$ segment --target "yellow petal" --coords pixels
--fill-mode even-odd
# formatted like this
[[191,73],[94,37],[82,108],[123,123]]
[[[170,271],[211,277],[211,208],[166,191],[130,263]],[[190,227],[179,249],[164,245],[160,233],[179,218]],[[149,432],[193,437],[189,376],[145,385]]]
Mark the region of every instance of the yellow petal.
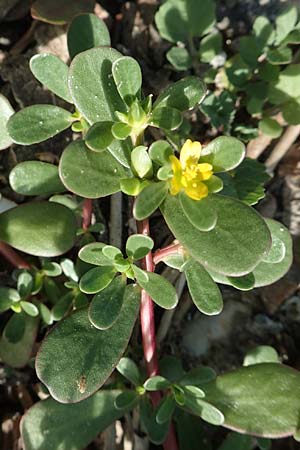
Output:
[[180,156],[180,161],[184,169],[188,164],[193,164],[191,163],[197,164],[198,161],[200,157],[202,147],[200,142],[196,141],[193,142],[189,139],[185,141],[185,142],[181,149]]
[[178,173],[182,174],[182,168],[180,162],[176,156],[172,155],[169,158],[169,159],[171,163],[171,167],[174,175]]
[[185,192],[188,196],[194,200],[200,200],[204,198],[208,195],[208,190],[207,186],[203,183],[198,181],[197,183],[196,181],[194,182],[189,184],[189,186],[185,188]]
[[173,173],[173,176],[170,182],[170,193],[173,195],[177,195],[180,191],[182,187],[181,183],[182,175],[182,170],[181,165],[178,159],[173,155],[170,156],[171,165]]

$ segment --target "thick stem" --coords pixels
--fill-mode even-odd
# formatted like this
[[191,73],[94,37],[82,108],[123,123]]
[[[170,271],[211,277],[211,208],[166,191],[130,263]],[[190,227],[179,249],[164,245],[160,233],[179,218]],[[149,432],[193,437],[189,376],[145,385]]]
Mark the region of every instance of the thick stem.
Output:
[[182,245],[178,243],[175,243],[168,246],[158,250],[154,253],[153,257],[153,261],[155,265],[162,261],[169,256],[175,256],[173,255],[183,254],[183,249]]
[[28,263],[16,252],[10,246],[3,242],[0,242],[0,254],[11,264],[15,267],[21,269],[30,269],[30,264]]
[[89,227],[91,223],[92,209],[92,199],[88,199],[86,198],[83,203],[82,216],[83,217],[82,222],[82,228],[86,231]]
[[[157,348],[155,330],[155,325],[154,306],[151,297],[142,289],[141,299],[140,316],[142,337],[144,356],[146,361],[146,365],[148,377],[158,375],[159,371],[158,365]],[[168,434],[164,443],[163,444],[164,450],[178,450],[177,440],[174,425],[171,423]],[[142,265],[145,270],[152,272],[154,271],[154,263],[153,261],[152,252],[149,252],[142,262]],[[147,220],[137,222],[137,229],[139,233],[149,236],[149,221]],[[159,404],[161,397],[160,391],[155,391],[150,393],[153,406],[155,407]]]

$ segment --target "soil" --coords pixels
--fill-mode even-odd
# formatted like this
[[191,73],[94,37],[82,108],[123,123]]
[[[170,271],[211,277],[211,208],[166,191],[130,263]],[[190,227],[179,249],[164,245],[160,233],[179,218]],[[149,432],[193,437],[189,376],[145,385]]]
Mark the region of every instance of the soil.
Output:
[[[229,288],[223,288],[225,307],[223,313],[212,322],[194,309],[185,290],[171,326],[161,347],[161,354],[177,356],[182,359],[185,367],[190,368],[200,364],[208,364],[220,373],[241,365],[246,352],[256,345],[271,345],[275,347],[284,363],[300,369],[300,295],[299,291],[300,273],[299,269],[300,213],[300,154],[298,141],[278,166],[272,179],[267,186],[266,198],[257,208],[264,216],[274,218],[284,223],[291,231],[295,245],[294,264],[286,276],[273,285],[246,293],[242,293]],[[65,61],[68,59],[65,28],[32,21],[27,4],[22,0],[0,0],[0,92],[7,96],[16,109],[36,103],[55,103],[64,107],[69,107],[40,86],[29,70],[28,62],[31,56],[38,52],[54,53]],[[143,72],[145,93],[157,94],[171,81],[178,79],[179,75],[166,63],[165,54],[170,47],[169,43],[161,39],[154,25],[153,19],[159,2],[155,0],[119,1],[102,0],[97,7],[97,14],[105,19],[112,34],[113,45],[125,54],[135,57],[140,64]],[[21,448],[18,438],[18,424],[23,411],[38,399],[36,388],[38,380],[33,369],[14,370],[0,363],[0,417],[2,424],[0,435],[0,450],[16,450]],[[289,3],[299,4],[297,0],[283,2],[279,0],[218,0],[217,5],[220,28],[233,42],[248,31],[255,17],[261,14],[273,20],[280,7]],[[3,197],[19,203],[25,199],[11,190],[8,180],[9,171],[20,161],[35,159],[56,163],[63,149],[72,138],[71,132],[67,131],[44,143],[27,147],[13,145],[10,149],[0,153],[0,187]],[[173,240],[160,216],[156,215],[151,220],[151,227],[157,248]],[[272,442],[272,450],[299,450],[300,445],[290,438]],[[215,450],[225,435],[227,431],[207,428]],[[8,284],[11,268],[5,261],[0,261],[0,284]],[[110,204],[94,201],[94,212],[100,217],[108,217]],[[208,139],[205,126],[193,122],[193,131],[198,140],[204,141]],[[129,226],[128,205],[124,204],[123,219],[124,226],[123,237],[127,235]],[[103,437],[88,446],[89,450],[104,449]],[[3,313],[0,317],[0,329],[7,318]],[[260,158],[263,162],[270,152],[270,148]],[[149,141],[155,137],[148,134]],[[174,273],[169,272],[169,276],[174,278]]]

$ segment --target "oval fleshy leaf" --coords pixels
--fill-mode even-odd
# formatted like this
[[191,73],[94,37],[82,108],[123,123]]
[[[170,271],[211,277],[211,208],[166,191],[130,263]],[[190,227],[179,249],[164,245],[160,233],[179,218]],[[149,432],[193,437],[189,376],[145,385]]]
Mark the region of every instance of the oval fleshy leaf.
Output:
[[[285,248],[285,254],[283,259],[278,262],[273,263],[269,262],[262,261],[257,265],[253,271],[253,273],[255,280],[255,287],[259,287],[271,284],[275,282],[284,276],[289,269],[292,263],[293,257],[293,246],[291,237],[289,231],[280,223],[270,219],[265,219],[267,225],[271,233],[272,238],[276,246],[276,242],[278,239],[284,244]],[[274,255],[274,246],[270,253]],[[263,258],[268,260],[268,254]]]
[[137,277],[137,281],[140,286],[149,294],[154,302],[160,306],[165,309],[173,309],[177,305],[178,299],[176,291],[172,284],[165,278],[158,274],[146,271],[142,271],[148,276],[145,277],[135,274]]
[[126,250],[127,256],[131,257],[136,260],[140,259],[147,255],[152,249],[154,245],[153,239],[149,237],[142,234],[135,234],[130,236],[127,240],[126,245]]
[[204,162],[212,164],[214,172],[222,172],[234,169],[237,166],[241,163],[245,156],[245,146],[242,142],[235,138],[226,136],[222,136],[217,138],[212,141],[208,145],[204,147],[201,153],[200,162]]
[[6,339],[3,335],[0,340],[0,357],[3,362],[8,365],[15,368],[19,368],[24,367],[30,358],[33,348],[38,330],[39,320],[38,318],[29,316],[24,313],[19,313],[24,316],[25,326],[23,335],[19,341],[15,342],[11,342]]
[[7,130],[7,123],[10,117],[14,114],[14,110],[7,99],[2,95],[0,93],[0,150],[6,149],[8,147],[13,143],[13,141],[9,135],[8,131]]
[[[70,449],[75,450],[80,450],[84,448],[91,442],[111,424],[123,415],[125,411],[116,409],[114,405],[114,401],[121,391],[113,390],[103,390],[98,392],[89,398],[77,404],[70,406],[58,402],[51,398],[36,403],[26,412],[21,421],[21,433],[24,444],[24,450],[47,450],[51,449],[62,450]],[[44,438],[46,433],[47,439]]]
[[109,121],[116,120],[115,111],[126,112],[126,107],[118,92],[112,76],[112,64],[122,56],[119,52],[111,48],[105,47],[98,47],[79,54],[74,59],[71,65],[69,75],[69,85],[74,102],[77,108],[81,113],[91,124],[101,121]]
[[137,220],[142,220],[150,216],[161,204],[166,197],[168,192],[168,183],[164,182],[152,183],[145,187],[136,199],[134,206],[133,212],[134,216]]
[[68,30],[67,37],[68,48],[71,59],[73,59],[77,54],[95,47],[102,46],[110,46],[111,42],[109,32],[106,25],[103,20],[102,20],[94,14],[86,14],[78,14],[72,21]]
[[33,74],[37,80],[56,95],[61,98],[65,100],[66,102],[73,103],[72,98],[69,91],[68,82],[68,72],[69,68],[64,62],[55,55],[49,54],[44,53],[35,55],[30,59],[30,68]]
[[107,196],[120,190],[120,178],[124,178],[129,175],[128,171],[108,152],[104,152],[100,154],[92,151],[86,147],[83,141],[74,141],[65,149],[60,160],[59,171],[61,179],[66,188],[72,192],[83,197],[90,198],[97,198]]
[[277,438],[292,435],[298,427],[300,384],[299,372],[287,366],[276,363],[262,363],[244,367],[217,377],[215,381],[203,386],[206,396],[206,400],[214,405],[223,412],[225,419],[224,426],[235,431],[264,437]]
[[48,388],[53,398],[64,403],[76,403],[88,397],[100,388],[112,372],[126,348],[138,313],[140,296],[140,290],[131,285],[126,288],[124,303],[120,314],[113,326],[107,330],[98,330],[91,325],[86,308],[79,310],[70,316],[62,320],[45,338],[40,348],[36,361],[36,369],[38,377]]
[[160,128],[168,130],[174,130],[178,128],[181,124],[183,119],[181,112],[177,109],[166,106],[160,106],[153,109],[150,120],[150,125]]
[[101,267],[96,267],[90,270],[83,275],[80,281],[79,286],[81,291],[88,294],[94,294],[101,291],[107,287],[112,281],[114,277],[116,272],[114,268],[109,266],[105,266]]
[[135,97],[139,96],[142,84],[142,75],[140,67],[138,63],[133,57],[123,56],[114,62],[112,68],[112,72],[115,83],[118,91],[123,100],[129,105]]
[[89,308],[89,319],[93,325],[97,328],[101,330],[105,330],[109,328],[114,324],[118,317],[120,313],[123,304],[126,284],[122,276],[117,276],[109,285],[109,286],[93,297],[92,301]]
[[103,248],[107,245],[102,243],[97,242],[93,242],[81,248],[78,255],[81,260],[89,264],[92,264],[98,266],[110,266],[112,265],[112,261],[105,256],[102,252]]
[[119,362],[116,368],[120,374],[121,374],[134,385],[138,386],[142,384],[141,377],[138,366],[136,364],[133,360],[127,357],[123,357]]
[[214,229],[208,232],[202,232],[194,227],[185,216],[176,197],[168,195],[161,207],[162,212],[169,227],[174,235],[191,255],[205,267],[230,276],[242,276],[253,270],[264,256],[271,246],[271,239],[269,231],[264,221],[257,212],[241,202],[216,194],[212,194],[207,199],[218,214],[218,220]]
[[35,202],[23,204],[15,208],[11,209],[0,215],[0,239],[19,250],[32,255],[48,257],[57,256],[66,252],[74,245],[76,230],[76,222],[74,213],[68,208],[55,202]]
[[112,128],[113,122],[99,122],[95,123],[92,127],[90,127],[86,134],[85,138],[85,142],[88,147],[92,150],[97,152],[101,152],[107,149],[112,142],[114,138],[112,134]]
[[205,95],[206,87],[204,83],[197,77],[190,76],[192,77],[187,77],[172,84],[158,97],[154,104],[154,107],[158,107],[167,106],[178,110],[183,112],[184,111],[191,109],[201,102]]
[[25,161],[20,163],[10,172],[9,179],[10,184],[13,190],[19,194],[32,196],[39,195],[44,195],[64,192],[65,188],[59,177],[58,168],[52,164],[38,161]]
[[92,12],[94,8],[95,2],[94,0],[66,0],[62,3],[58,2],[53,2],[53,0],[35,0],[32,6],[31,13],[33,18],[46,22],[61,25],[71,21],[73,17],[81,13],[86,12]]
[[71,126],[72,122],[72,117],[71,113],[57,106],[40,104],[27,107],[11,116],[7,124],[7,128],[10,136],[16,144],[28,145],[44,141],[52,137]]
[[212,208],[211,202],[206,198],[199,201],[194,200],[190,198],[184,193],[180,193],[179,197],[181,206],[186,216],[191,223],[195,227],[201,231],[208,231],[212,230],[215,226],[217,222],[217,214],[216,210]]
[[221,293],[218,287],[204,267],[196,261],[190,258],[183,266],[183,270],[186,276],[188,287],[193,301],[196,307],[203,313],[209,315],[215,315],[221,313],[223,306],[223,301]]

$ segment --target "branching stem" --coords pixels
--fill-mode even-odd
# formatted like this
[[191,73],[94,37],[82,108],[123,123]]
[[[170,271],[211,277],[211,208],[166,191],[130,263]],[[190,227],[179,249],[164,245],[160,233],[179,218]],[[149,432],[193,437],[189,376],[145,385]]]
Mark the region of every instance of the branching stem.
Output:
[[11,264],[15,267],[21,269],[30,269],[30,264],[26,261],[13,249],[7,244],[3,242],[0,242],[0,254]]
[[88,198],[84,199],[82,213],[82,228],[86,231],[89,227],[91,223],[92,209],[92,199],[86,199]]
[[183,248],[181,244],[177,243],[173,243],[173,244],[158,250],[154,253],[153,257],[153,261],[155,265],[162,261],[169,256],[174,256],[179,254],[183,254]]

